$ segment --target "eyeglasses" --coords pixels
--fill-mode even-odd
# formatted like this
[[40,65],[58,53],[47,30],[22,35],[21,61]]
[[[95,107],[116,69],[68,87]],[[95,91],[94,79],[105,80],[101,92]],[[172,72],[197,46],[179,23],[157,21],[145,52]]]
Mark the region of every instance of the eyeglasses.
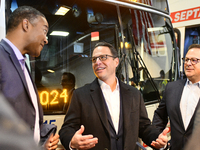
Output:
[[116,58],[116,56],[106,55],[101,55],[97,57],[93,57],[89,59],[93,62],[91,63],[95,63],[96,62],[98,58],[102,61],[103,61],[107,60],[107,56],[108,57]]
[[186,58],[182,58],[183,62],[184,63],[188,63],[190,59],[191,64],[195,65],[195,64],[199,63],[199,61],[200,59],[196,58],[190,58],[192,59]]

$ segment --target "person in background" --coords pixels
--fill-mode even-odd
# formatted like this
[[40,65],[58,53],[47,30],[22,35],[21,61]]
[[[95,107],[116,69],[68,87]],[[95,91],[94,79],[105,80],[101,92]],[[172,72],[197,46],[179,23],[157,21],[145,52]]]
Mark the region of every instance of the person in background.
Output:
[[169,120],[170,121],[171,133],[170,150],[182,150],[187,142],[192,133],[193,129],[194,122],[194,118],[196,111],[199,106],[200,88],[200,44],[192,44],[188,49],[186,56],[182,59],[184,63],[184,70],[187,77],[186,79],[180,80],[173,82],[169,82],[166,87],[164,93],[162,100],[154,114],[153,121],[153,125],[155,125],[162,131],[166,126]]
[[161,96],[161,98],[162,98],[164,90],[168,82],[166,78],[165,80],[165,74],[164,70],[161,70],[160,73],[160,77],[157,79],[161,79],[160,80],[158,84],[158,89]]
[[128,149],[126,150],[136,149],[136,143],[138,140],[138,136],[142,138],[145,143],[159,149],[165,146],[167,142],[167,133],[168,129],[164,130],[159,136],[159,131],[153,126],[152,126],[147,114],[143,99],[141,93],[135,88],[122,82],[122,81],[115,76],[116,68],[119,63],[119,59],[117,55],[117,52],[111,44],[104,42],[100,42],[95,45],[91,60],[94,73],[97,78],[93,82],[75,90],[73,94],[69,109],[65,117],[64,122],[59,132],[62,145],[64,146],[66,150],[72,149],[87,150],[85,149],[102,150],[119,150]]
[[71,98],[74,90],[75,90],[75,77],[72,73],[68,72],[64,72],[62,75],[61,80],[61,84],[63,88],[63,89],[67,89],[67,95],[68,95],[67,99],[67,103],[64,104],[63,109],[64,110],[66,110],[67,111],[69,106],[71,102]]
[[35,82],[38,92],[39,93],[43,91],[48,91],[48,87],[47,89],[42,83],[42,76],[43,76],[41,71],[40,70],[36,65],[35,67]]
[[136,85],[134,77],[130,79],[131,83],[131,87],[132,86],[136,88],[137,88],[137,85]]
[[[23,6],[16,9],[10,16],[8,22],[6,38],[2,39],[0,43],[0,91],[5,97],[19,116],[27,123],[29,127],[32,132],[35,142],[38,144],[40,140],[40,133],[43,132],[39,130],[43,127],[43,112],[40,103],[36,87],[32,79],[29,71],[27,66],[25,62],[26,59],[25,54],[35,57],[39,56],[42,49],[43,49],[44,45],[48,43],[46,36],[48,31],[48,23],[45,17],[42,13],[35,9],[31,7],[27,6]],[[57,144],[59,140],[59,135],[55,134],[54,136],[50,136],[50,138],[44,146],[45,149],[51,150],[57,148]]]

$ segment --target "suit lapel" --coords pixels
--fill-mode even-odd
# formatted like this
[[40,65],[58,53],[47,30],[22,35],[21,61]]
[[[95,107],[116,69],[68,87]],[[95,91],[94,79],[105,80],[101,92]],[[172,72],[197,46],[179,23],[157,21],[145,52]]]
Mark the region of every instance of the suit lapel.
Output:
[[175,98],[173,99],[177,99],[176,104],[176,109],[178,116],[179,121],[182,128],[182,129],[186,130],[185,129],[182,117],[181,112],[180,105],[182,94],[185,84],[186,80],[180,80],[179,85],[177,87],[177,98]]
[[30,94],[28,88],[28,86],[26,82],[25,76],[22,69],[20,64],[14,52],[10,46],[3,40],[2,39],[1,43],[7,53],[8,53],[11,60],[11,61],[15,67],[20,77],[25,88],[28,95],[29,95],[31,101],[31,99]]
[[127,130],[128,128],[126,127],[130,126],[130,122],[134,120],[130,120],[130,116],[132,109],[133,104],[134,106],[133,101],[134,98],[133,93],[131,93],[129,87],[124,85],[121,81],[119,81],[120,85],[120,96],[122,103],[121,102],[122,106],[122,109],[123,121],[121,121],[121,125],[120,125],[119,129],[121,129],[122,125],[123,122],[124,138],[124,147],[126,147],[127,141],[128,141],[130,140],[125,138],[130,136],[127,135],[131,132]]
[[27,91],[29,96],[30,96],[29,94],[28,87],[26,83],[26,81],[23,71],[19,62],[14,52],[7,42],[6,43],[3,39],[1,42],[1,43],[3,47],[4,47],[6,52],[9,53],[9,54],[11,61],[15,67],[24,85],[26,90]]
[[98,113],[100,120],[101,118],[102,123],[108,132],[106,133],[109,133],[109,126],[106,110],[105,101],[100,87],[98,82],[97,78],[96,78],[91,85],[90,92],[91,90],[90,96],[91,94],[92,100]]
[[188,131],[191,127],[193,127],[195,119],[196,113],[198,109],[200,106],[200,101],[198,101],[198,102],[193,115],[187,128]]
[[25,76],[21,67],[21,66],[14,53],[10,55],[10,57],[19,75],[26,90],[26,91],[30,98],[31,98],[30,95],[27,83],[26,82]]
[[21,64],[20,66],[18,59],[17,61],[15,54],[14,56],[12,55],[10,56],[13,63],[22,81],[29,96],[30,96],[27,83],[26,82],[25,76],[21,67]]
[[[25,62],[25,66],[27,70],[31,80],[33,86],[37,97],[37,99],[39,110],[40,118],[44,118],[42,117],[43,115],[43,110],[40,104],[40,99],[38,94],[36,85],[35,85],[33,80],[31,76],[31,74],[28,67],[26,63]],[[27,91],[29,94],[30,100],[31,98],[28,87],[27,85],[27,90],[29,91]],[[32,100],[31,101],[33,106],[34,106]],[[26,85],[27,83],[26,82],[26,78],[25,81]]]

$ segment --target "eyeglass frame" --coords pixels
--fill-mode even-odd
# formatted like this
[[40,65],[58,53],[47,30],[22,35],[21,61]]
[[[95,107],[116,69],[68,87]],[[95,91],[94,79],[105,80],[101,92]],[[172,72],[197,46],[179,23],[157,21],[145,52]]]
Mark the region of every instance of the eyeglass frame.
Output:
[[[89,59],[93,62],[91,63],[96,63],[97,59],[99,58],[100,61],[104,61],[108,59],[107,57],[111,57],[115,59],[116,58],[118,57],[116,56],[109,55],[105,54],[107,55],[101,55],[97,57],[92,57]],[[103,59],[100,57],[105,57],[105,60],[101,60]],[[95,62],[94,60],[95,58]]]
[[[199,61],[200,59],[197,58],[191,58],[191,59],[188,58],[182,58],[183,63],[188,63],[188,61],[190,60],[190,63],[194,65],[195,65],[200,62]],[[196,62],[194,62],[194,59],[197,59],[195,60]],[[187,59],[187,61],[186,60]],[[193,60],[192,60],[193,59]]]

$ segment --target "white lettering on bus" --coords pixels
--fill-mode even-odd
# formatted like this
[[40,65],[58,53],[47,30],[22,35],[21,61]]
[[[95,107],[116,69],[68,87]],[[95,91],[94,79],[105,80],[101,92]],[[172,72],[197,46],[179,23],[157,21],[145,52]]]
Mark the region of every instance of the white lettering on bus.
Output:
[[200,18],[200,9],[199,7],[197,8],[196,6],[196,8],[184,10],[172,13],[171,12],[172,21],[174,22],[185,21],[195,19]]
[[193,12],[194,11],[190,10],[188,11],[187,12],[186,19],[190,18],[188,17],[191,16],[192,16]]
[[197,9],[192,10],[194,11],[194,18],[196,18],[197,14],[197,13],[199,10],[199,8]]
[[184,12],[181,12],[181,16],[180,20],[185,20],[185,17],[186,11],[182,11]]
[[176,13],[175,16],[176,20],[175,18],[174,21],[179,21],[179,17],[180,13]]

